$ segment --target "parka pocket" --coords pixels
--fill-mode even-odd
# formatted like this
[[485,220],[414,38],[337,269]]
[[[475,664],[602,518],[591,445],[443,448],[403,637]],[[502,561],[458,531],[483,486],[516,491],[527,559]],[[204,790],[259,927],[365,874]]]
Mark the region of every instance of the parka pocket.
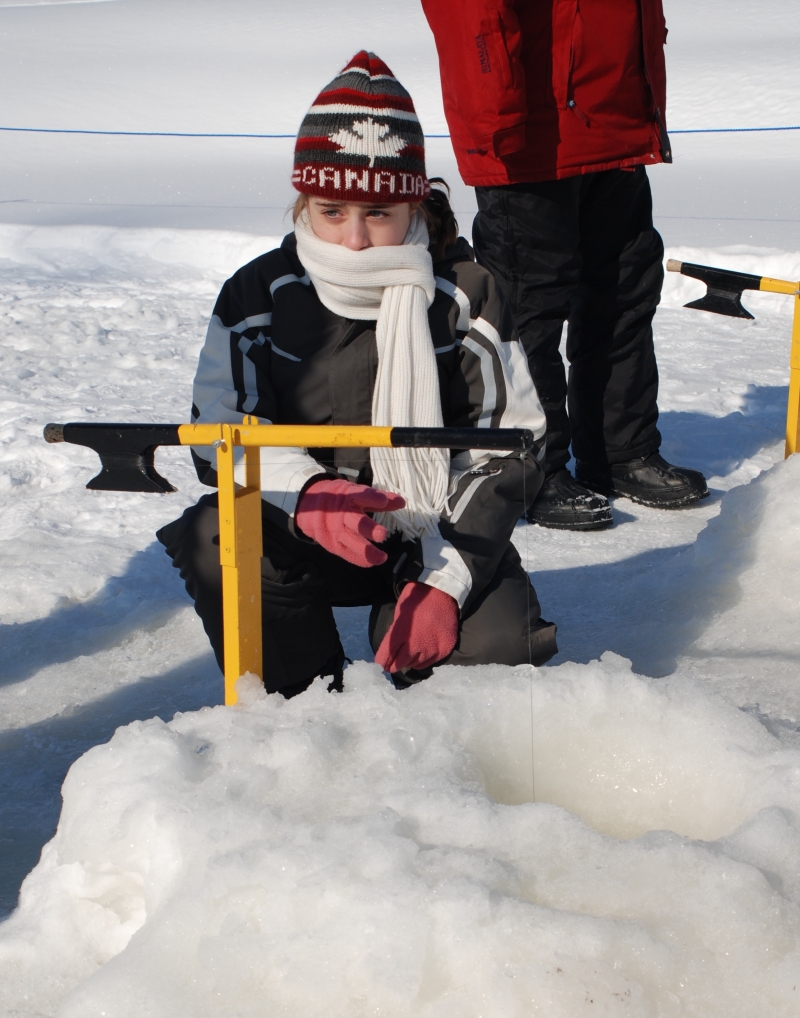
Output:
[[517,16],[509,6],[501,9],[490,10],[487,17],[480,20],[480,33],[476,38],[481,74],[494,74],[503,89],[510,90],[516,87],[521,71],[519,63],[521,44],[521,36]]
[[582,22],[579,12],[579,0],[556,0],[553,6],[551,64],[551,81],[552,97],[547,104],[562,109],[566,109],[571,98],[572,74],[582,43]]

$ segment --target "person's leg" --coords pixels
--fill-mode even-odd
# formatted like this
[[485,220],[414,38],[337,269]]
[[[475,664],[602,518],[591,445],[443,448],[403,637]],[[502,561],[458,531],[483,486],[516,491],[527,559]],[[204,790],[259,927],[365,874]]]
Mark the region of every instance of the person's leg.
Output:
[[512,665],[530,663],[537,666],[545,663],[557,653],[556,625],[541,618],[540,606],[536,592],[514,546],[510,543],[492,580],[461,621],[459,640],[455,649],[445,663],[463,665],[494,663]]
[[559,350],[563,325],[570,313],[571,300],[577,290],[580,274],[579,233],[579,209],[580,177],[559,181],[476,188],[478,211],[473,224],[473,240],[477,261],[495,277],[510,307],[547,420],[547,446],[544,467],[546,477],[564,467],[569,460],[570,428],[566,405],[567,385],[565,369]]
[[[344,656],[331,608],[332,600],[371,605],[374,598],[374,580],[371,571],[352,566],[313,544],[300,541],[263,518],[262,603],[264,683],[267,691],[293,695],[304,690],[317,675],[333,675],[335,681],[340,678]],[[223,666],[222,578],[219,557],[219,531],[216,495],[208,495],[187,510],[180,519],[162,529],[157,535],[181,576],[200,616],[221,670]]]
[[701,473],[668,464],[658,453],[662,438],[657,427],[658,373],[653,341],[652,320],[659,302],[663,277],[663,243],[653,225],[651,191],[644,166],[630,172],[617,170],[594,174],[584,179],[580,213],[581,279],[569,322],[567,352],[570,361],[569,404],[577,478],[591,488],[605,494],[621,494],[643,504],[661,508],[681,508],[707,496],[708,489]]
[[[557,652],[555,625],[542,619],[540,606],[535,590],[514,546],[509,544],[492,580],[460,622],[458,642],[453,652],[439,664],[473,665],[480,664],[543,664]],[[395,602],[390,596],[374,605],[371,615],[369,637],[374,650],[379,646],[392,620]],[[396,686],[403,689],[432,675],[432,668],[421,670],[410,670],[393,676]]]
[[661,439],[657,426],[658,373],[653,342],[652,322],[660,297],[663,275],[663,243],[653,224],[651,191],[644,166],[631,171],[615,170],[592,174],[583,179],[580,207],[580,240],[581,262],[580,282],[569,320],[567,356],[570,361],[569,384],[569,413],[572,424],[572,447],[576,460],[600,465],[622,462],[658,451]]
[[545,480],[537,499],[526,515],[529,521],[560,529],[598,529],[611,524],[611,511],[607,501],[576,484],[567,470],[571,433],[566,403],[567,385],[565,369],[559,349],[564,321],[568,318],[580,278],[579,219],[580,177],[557,181],[475,189],[479,210],[472,229],[477,260],[495,276],[511,310],[547,420],[547,440],[544,464]]

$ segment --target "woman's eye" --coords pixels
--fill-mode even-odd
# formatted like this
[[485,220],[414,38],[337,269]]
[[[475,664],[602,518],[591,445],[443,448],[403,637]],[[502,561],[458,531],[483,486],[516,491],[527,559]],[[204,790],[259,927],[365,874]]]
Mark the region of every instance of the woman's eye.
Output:
[[380,219],[387,218],[388,214],[384,211],[380,210],[371,210],[368,214],[369,217],[375,219]]

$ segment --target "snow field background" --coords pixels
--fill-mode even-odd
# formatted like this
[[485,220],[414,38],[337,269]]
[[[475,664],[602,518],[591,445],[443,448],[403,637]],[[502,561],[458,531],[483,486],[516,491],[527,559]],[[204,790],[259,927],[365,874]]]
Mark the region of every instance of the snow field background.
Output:
[[[682,310],[703,285],[671,273],[656,320],[665,456],[707,473],[713,497],[686,513],[663,513],[616,499],[614,529],[583,536],[520,526],[515,536],[548,617],[559,623],[560,655],[545,669],[440,669],[433,682],[397,695],[371,662],[362,609],[337,612],[350,666],[343,696],[329,696],[320,684],[288,704],[246,688],[239,709],[218,708],[223,687],[198,620],[153,533],[203,493],[184,449],[159,450],[158,467],[180,490],[170,497],[86,492],[98,460],[88,449],[44,444],[40,429],[50,419],[185,420],[205,325],[221,281],[283,233],[292,142],[4,135],[0,159],[0,544],[0,914],[18,910],[0,926],[0,1012],[14,1017],[73,1016],[333,1015],[695,1015],[704,1018],[798,1014],[800,695],[798,458],[781,463],[792,303],[776,295],[744,294],[755,323]],[[426,131],[444,130],[433,47],[416,0],[331,5],[169,0],[10,5],[0,1],[4,124],[146,130],[294,131],[312,96],[360,44],[377,50],[412,91]],[[674,258],[799,279],[798,135],[674,136],[675,165],[652,171],[656,219]],[[798,9],[780,0],[749,10],[668,0],[670,121],[674,127],[758,126],[796,121]],[[454,202],[467,237],[475,198],[459,183],[447,140],[428,142],[429,169],[454,183]]]

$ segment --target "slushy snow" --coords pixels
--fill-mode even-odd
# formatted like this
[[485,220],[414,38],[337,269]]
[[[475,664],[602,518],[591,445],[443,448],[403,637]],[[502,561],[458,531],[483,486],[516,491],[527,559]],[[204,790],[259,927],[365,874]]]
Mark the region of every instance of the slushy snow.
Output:
[[[0,916],[0,1014],[9,1018],[400,1017],[614,1016],[724,1018],[800,1017],[800,594],[800,456],[782,462],[792,299],[746,292],[753,323],[683,310],[703,284],[669,273],[655,324],[664,456],[707,473],[712,497],[686,512],[665,513],[616,499],[614,528],[585,535],[518,526],[514,539],[532,574],[546,617],[558,622],[560,653],[546,668],[441,668],[430,682],[398,694],[371,660],[364,608],[336,611],[350,665],[341,696],[318,684],[292,702],[266,696],[244,678],[237,708],[221,708],[222,683],[200,623],[153,533],[203,494],[185,449],[160,449],[158,467],[180,490],[169,497],[85,491],[98,459],[87,449],[42,442],[48,420],[185,421],[205,326],[222,280],[241,264],[277,244],[286,225],[292,140],[112,138],[4,133],[0,158],[0,789]],[[426,132],[444,132],[434,48],[417,1],[281,4],[252,0],[0,2],[2,125],[139,130],[294,132],[312,97],[361,44],[378,51],[413,94]],[[798,280],[800,132],[743,135],[674,135],[675,166],[652,169],[655,215],[670,257]],[[670,124],[687,128],[795,123],[800,8],[783,0],[735,10],[721,0],[667,0]],[[428,141],[428,170],[450,180],[463,233],[468,236],[475,195],[460,184],[447,139]]]

